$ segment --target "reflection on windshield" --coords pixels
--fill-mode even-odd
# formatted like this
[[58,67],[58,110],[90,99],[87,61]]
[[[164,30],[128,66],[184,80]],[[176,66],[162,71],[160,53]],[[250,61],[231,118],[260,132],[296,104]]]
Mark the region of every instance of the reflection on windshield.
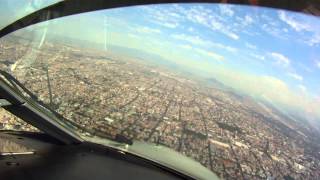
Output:
[[62,0],[30,0],[26,1],[16,0],[1,0],[0,3],[0,29],[1,29],[13,22],[23,17],[40,9],[46,7]]
[[319,168],[320,158],[319,148],[320,106],[319,96],[320,86],[320,47],[320,20],[313,17],[268,9],[239,6],[199,4],[176,4],[130,7],[89,13],[58,19],[17,32],[0,40],[1,54],[0,67],[13,75],[47,104],[66,118],[94,132],[104,133],[113,136],[120,134],[131,139],[149,142],[169,147],[199,162],[223,178],[241,178],[245,179],[262,178],[311,178],[320,176]]

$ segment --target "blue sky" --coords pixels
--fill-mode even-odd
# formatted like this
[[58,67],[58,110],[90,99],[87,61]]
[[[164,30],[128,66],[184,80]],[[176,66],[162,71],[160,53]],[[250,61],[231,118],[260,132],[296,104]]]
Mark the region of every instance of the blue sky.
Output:
[[276,105],[292,110],[297,110],[309,119],[320,119],[320,79],[320,19],[315,17],[286,11],[264,8],[229,5],[203,4],[172,4],[167,5],[141,6],[100,11],[67,17],[41,24],[35,27],[40,29],[45,28],[45,33],[56,33],[87,40],[109,45],[118,45],[146,51],[156,54],[187,68],[191,68],[201,73],[215,78],[239,91],[246,93],[254,97],[270,101]]
[[240,91],[261,99],[267,100],[278,106],[285,107],[291,110],[297,110],[310,119],[315,119],[320,117],[320,66],[320,22],[319,18],[291,12],[264,8],[255,8],[244,6],[204,4],[182,4],[178,5],[165,5],[136,7],[103,11],[90,14],[82,18],[88,26],[99,27],[97,31],[93,29],[87,34],[95,34],[96,40],[103,43],[105,35],[101,32],[107,31],[107,44],[114,44],[152,52],[180,64],[211,76]]

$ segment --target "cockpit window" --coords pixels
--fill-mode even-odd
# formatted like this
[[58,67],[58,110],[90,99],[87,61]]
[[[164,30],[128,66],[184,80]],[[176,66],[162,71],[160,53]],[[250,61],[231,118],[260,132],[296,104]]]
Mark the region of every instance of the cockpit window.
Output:
[[319,18],[292,12],[265,8],[234,5],[200,4],[166,4],[164,5],[149,5],[119,8],[74,15],[45,22],[20,30],[0,39],[0,67],[14,76],[51,108],[82,128],[80,134],[113,137],[119,134],[135,141],[143,141],[169,147],[197,161],[223,178],[237,178],[252,179],[256,178],[307,179],[320,176],[320,53],[320,22]]
[[1,0],[0,3],[0,29],[1,29],[13,22],[27,15],[40,9],[58,2],[62,0]]
[[[20,131],[35,132],[39,132],[39,130],[31,125],[26,123],[22,120],[10,113],[5,110],[6,109],[0,108],[0,131],[7,130]],[[1,141],[1,137],[0,139]]]

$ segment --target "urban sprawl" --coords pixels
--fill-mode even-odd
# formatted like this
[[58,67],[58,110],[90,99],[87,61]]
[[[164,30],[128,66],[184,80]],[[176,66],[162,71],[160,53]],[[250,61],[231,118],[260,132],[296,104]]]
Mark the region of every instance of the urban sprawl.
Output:
[[[44,102],[67,119],[93,132],[97,132],[112,136],[119,134],[135,141],[144,141],[169,147],[197,161],[224,179],[318,179],[320,175],[320,162],[319,141],[320,135],[305,123],[297,122],[283,115],[273,108],[244,95],[238,95],[229,90],[218,87],[217,83],[196,78],[191,75],[185,75],[164,66],[156,65],[135,57],[131,57],[123,53],[115,53],[108,51],[82,48],[66,44],[45,42],[40,48],[35,44],[14,36],[10,36],[5,39],[0,40],[0,68],[12,74]],[[0,114],[0,128],[4,129],[25,130],[35,130],[29,125],[25,125],[1,109]]]

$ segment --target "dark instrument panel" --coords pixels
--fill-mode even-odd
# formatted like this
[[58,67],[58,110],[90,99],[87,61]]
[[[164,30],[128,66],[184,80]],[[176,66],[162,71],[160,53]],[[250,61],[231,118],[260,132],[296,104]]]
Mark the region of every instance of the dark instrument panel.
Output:
[[61,145],[57,142],[44,134],[34,134],[30,133],[24,134],[16,133],[0,132],[0,138],[6,138],[29,147],[35,150],[33,154],[7,155],[0,155],[0,179],[21,180],[27,179],[34,180],[57,180],[62,179],[83,180],[92,179],[96,180],[117,179],[144,179],[161,180],[170,179],[168,180],[182,179],[187,178],[175,173],[173,173],[158,166],[149,163],[141,158],[113,149],[99,145],[88,143],[84,143],[77,145]]

